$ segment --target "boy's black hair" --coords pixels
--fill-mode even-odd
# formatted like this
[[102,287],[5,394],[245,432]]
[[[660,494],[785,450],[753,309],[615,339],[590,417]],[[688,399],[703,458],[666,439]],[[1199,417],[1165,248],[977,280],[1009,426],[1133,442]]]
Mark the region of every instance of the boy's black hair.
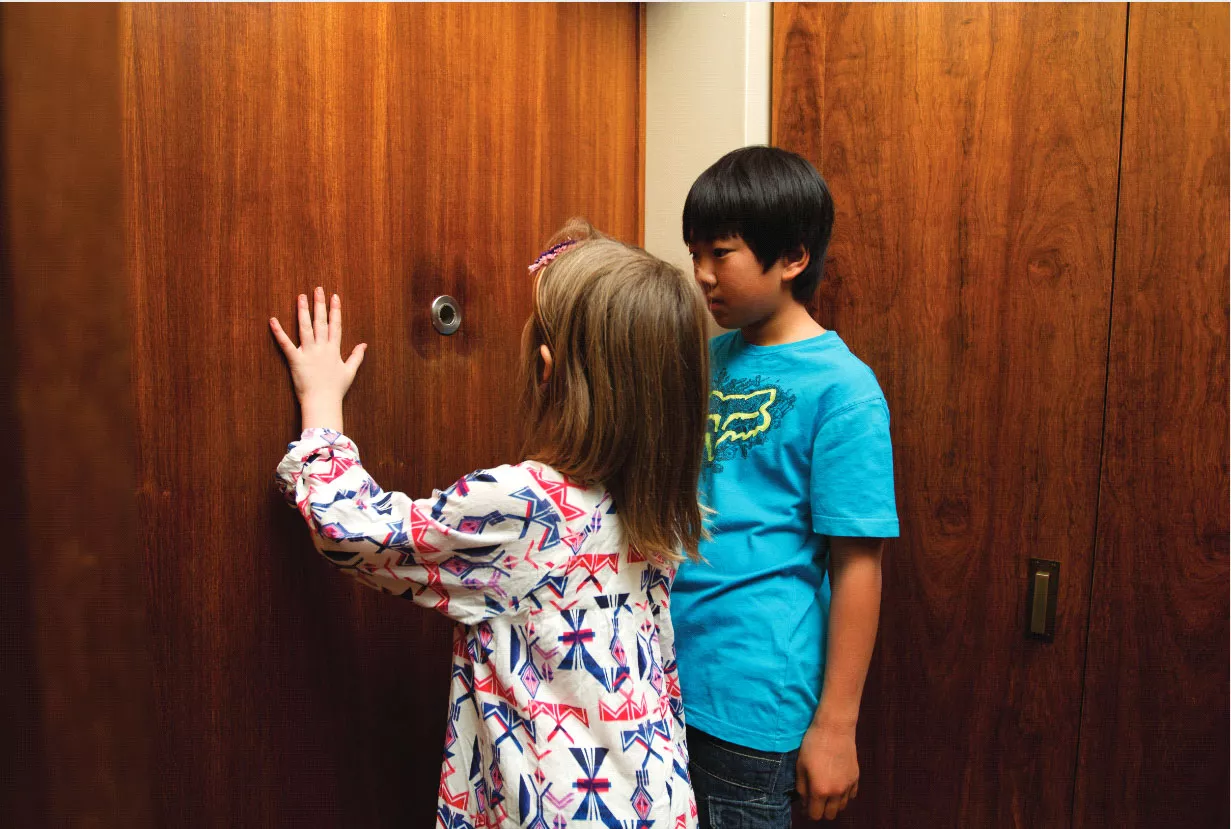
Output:
[[802,304],[810,300],[820,280],[826,250],[831,236],[834,217],[833,202],[827,185],[812,164],[797,154],[778,148],[763,146],[748,146],[726,154],[701,174],[691,187],[683,209],[683,237],[686,244],[715,241],[739,235],[753,252],[764,270],[768,270],[782,256],[803,247],[810,253],[809,265],[791,283],[792,296]]

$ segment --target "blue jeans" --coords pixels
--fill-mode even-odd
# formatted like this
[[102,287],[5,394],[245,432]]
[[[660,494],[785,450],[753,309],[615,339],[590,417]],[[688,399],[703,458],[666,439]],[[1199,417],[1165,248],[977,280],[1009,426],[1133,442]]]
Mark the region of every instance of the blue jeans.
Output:
[[687,727],[687,742],[690,758],[689,771],[698,809],[698,829],[791,829],[791,801],[795,799],[796,765],[799,750],[783,753],[760,751],[720,740],[692,727]]

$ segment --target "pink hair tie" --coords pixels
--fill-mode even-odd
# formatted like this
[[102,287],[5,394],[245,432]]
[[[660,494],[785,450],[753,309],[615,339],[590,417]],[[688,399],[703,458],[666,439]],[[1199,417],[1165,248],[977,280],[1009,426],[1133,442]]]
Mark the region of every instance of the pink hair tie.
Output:
[[529,266],[528,272],[533,275],[571,247],[578,244],[578,240],[568,239],[549,248],[545,251]]

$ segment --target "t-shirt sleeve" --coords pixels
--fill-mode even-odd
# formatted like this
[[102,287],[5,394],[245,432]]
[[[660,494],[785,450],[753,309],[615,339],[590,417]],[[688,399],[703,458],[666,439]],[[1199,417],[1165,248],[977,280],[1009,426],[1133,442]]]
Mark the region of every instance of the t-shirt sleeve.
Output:
[[818,534],[832,536],[881,538],[897,537],[899,533],[894,487],[888,407],[882,396],[849,405],[830,415],[822,422],[813,446],[811,485],[812,529]]
[[516,609],[520,599],[535,587],[537,565],[526,561],[533,542],[525,539],[525,522],[516,520],[525,498],[535,497],[528,472],[519,467],[508,466],[474,472],[429,498],[415,500],[400,492],[383,490],[363,468],[357,447],[346,436],[328,429],[311,429],[290,446],[277,471],[276,481],[284,497],[306,520],[316,549],[330,562],[365,585],[406,598],[468,625]]

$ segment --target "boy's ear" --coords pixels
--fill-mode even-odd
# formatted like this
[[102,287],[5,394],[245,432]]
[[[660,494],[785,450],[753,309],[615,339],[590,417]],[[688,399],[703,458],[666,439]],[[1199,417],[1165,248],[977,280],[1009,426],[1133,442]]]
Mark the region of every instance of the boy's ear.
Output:
[[807,249],[802,246],[792,251],[787,251],[779,260],[783,267],[781,280],[785,282],[793,280],[809,265],[810,255]]

